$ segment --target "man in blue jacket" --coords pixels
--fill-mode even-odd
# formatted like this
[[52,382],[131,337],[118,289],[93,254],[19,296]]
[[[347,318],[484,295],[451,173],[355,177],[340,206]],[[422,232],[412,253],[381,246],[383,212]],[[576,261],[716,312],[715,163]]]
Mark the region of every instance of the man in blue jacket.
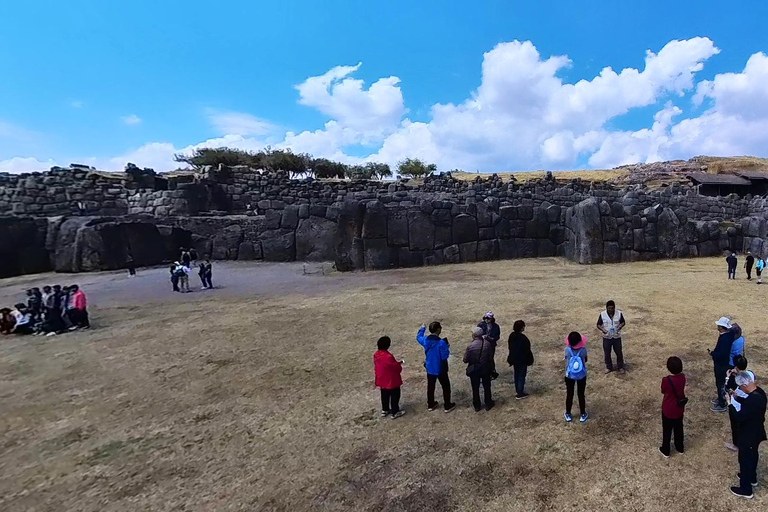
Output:
[[456,404],[451,402],[451,391],[447,360],[450,355],[450,348],[447,339],[440,338],[441,324],[435,321],[429,324],[430,335],[425,336],[426,326],[422,325],[417,334],[417,340],[425,349],[425,366],[427,373],[427,394],[429,411],[435,410],[439,405],[434,399],[436,381],[440,382],[443,391],[444,405],[444,410],[447,414],[455,408]]
[[730,367],[730,354],[732,345],[734,341],[734,335],[730,321],[727,317],[721,317],[716,323],[719,334],[718,340],[714,350],[708,351],[713,359],[717,393],[717,398],[712,400],[712,406],[711,410],[714,412],[723,412],[727,411],[725,396],[723,391],[726,380],[726,375]]

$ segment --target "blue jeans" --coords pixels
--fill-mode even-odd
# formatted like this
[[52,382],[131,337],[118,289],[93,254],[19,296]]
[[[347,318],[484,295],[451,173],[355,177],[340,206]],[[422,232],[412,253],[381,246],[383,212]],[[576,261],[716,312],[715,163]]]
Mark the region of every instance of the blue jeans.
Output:
[[527,365],[513,365],[514,377],[514,381],[516,393],[518,395],[524,394],[524,389],[527,372]]

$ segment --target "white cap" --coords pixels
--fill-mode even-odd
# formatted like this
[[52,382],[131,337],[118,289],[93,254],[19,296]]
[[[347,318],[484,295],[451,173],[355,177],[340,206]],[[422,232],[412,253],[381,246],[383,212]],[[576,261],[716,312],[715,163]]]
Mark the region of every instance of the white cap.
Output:
[[721,317],[716,323],[717,326],[719,326],[723,327],[730,330],[731,326],[730,319],[726,317]]

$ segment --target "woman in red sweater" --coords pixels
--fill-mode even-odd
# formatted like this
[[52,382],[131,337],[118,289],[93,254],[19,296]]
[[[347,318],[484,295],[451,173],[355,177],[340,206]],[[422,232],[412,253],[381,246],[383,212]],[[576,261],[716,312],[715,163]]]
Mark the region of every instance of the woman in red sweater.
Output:
[[662,380],[661,387],[661,392],[664,396],[662,404],[662,418],[663,438],[662,445],[659,449],[660,453],[667,459],[670,455],[670,442],[673,430],[675,450],[680,454],[684,453],[684,443],[683,420],[685,403],[687,399],[685,393],[686,376],[682,373],[683,367],[682,361],[677,357],[670,357],[667,362],[667,368],[671,374]]
[[381,415],[384,417],[391,414],[392,419],[398,418],[404,415],[405,411],[400,410],[399,404],[402,382],[401,374],[404,361],[397,361],[395,358],[388,350],[391,344],[391,340],[388,336],[380,337],[377,343],[378,349],[374,355],[375,385],[380,388],[382,406]]

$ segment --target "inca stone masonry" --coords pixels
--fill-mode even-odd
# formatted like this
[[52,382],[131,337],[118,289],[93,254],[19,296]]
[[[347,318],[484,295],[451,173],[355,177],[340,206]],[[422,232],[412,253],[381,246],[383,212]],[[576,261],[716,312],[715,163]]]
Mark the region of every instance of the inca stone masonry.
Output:
[[25,175],[0,175],[0,277],[45,271],[76,272],[125,268],[131,260],[137,266],[158,264],[177,258],[179,246],[194,247],[200,256],[219,260],[334,261],[339,271],[368,270],[503,259],[561,256],[585,264],[719,255],[728,250],[746,251],[768,256],[768,213],[764,197],[706,197],[697,195],[691,187],[676,185],[652,192],[640,186],[618,189],[606,184],[581,182],[556,183],[551,177],[523,184],[504,182],[494,175],[463,182],[446,175],[429,177],[422,186],[412,187],[403,182],[290,180],[287,173],[262,171],[241,167],[206,168],[202,172],[163,177],[100,173],[88,168],[72,167]]

